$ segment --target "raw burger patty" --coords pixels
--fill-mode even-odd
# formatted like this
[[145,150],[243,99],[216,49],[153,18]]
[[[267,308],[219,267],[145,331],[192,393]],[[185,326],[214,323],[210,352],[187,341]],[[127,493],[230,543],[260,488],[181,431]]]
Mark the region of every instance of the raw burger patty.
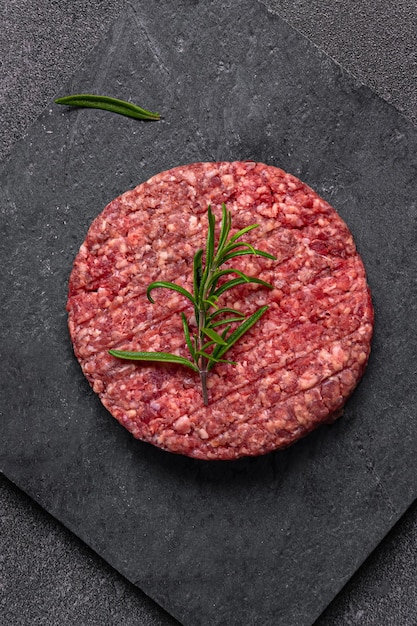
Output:
[[[93,222],[75,260],[69,283],[68,313],[70,335],[83,372],[109,412],[136,437],[167,450],[201,459],[234,459],[247,455],[259,455],[291,444],[322,423],[334,420],[362,376],[369,356],[373,322],[373,310],[364,268],[348,228],[332,207],[298,179],[277,168],[254,162],[220,162],[185,165],[159,174],[112,201]],[[232,213],[233,231],[257,222],[260,226],[245,236],[245,240],[277,256],[277,261],[251,256],[233,258],[232,265],[275,285],[272,291],[257,285],[239,287],[223,295],[219,305],[236,307],[248,315],[265,303],[270,307],[261,319],[227,354],[237,365],[217,364],[209,376],[209,407],[203,405],[199,376],[182,366],[124,361],[108,355],[109,349],[175,352],[189,358],[184,339],[180,311],[192,317],[191,303],[178,293],[161,288],[153,292],[155,304],[149,303],[144,292],[152,280],[174,281],[192,290],[191,260],[198,247],[204,247],[207,230],[207,208],[210,203],[219,224],[223,202]]]

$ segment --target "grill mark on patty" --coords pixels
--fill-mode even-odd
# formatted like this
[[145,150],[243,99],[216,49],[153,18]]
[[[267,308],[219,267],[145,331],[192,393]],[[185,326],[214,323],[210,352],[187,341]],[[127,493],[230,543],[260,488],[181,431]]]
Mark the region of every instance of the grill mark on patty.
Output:
[[[111,328],[113,336],[105,340],[105,348],[137,350],[142,349],[150,349],[147,345],[146,332],[155,333],[161,326],[165,333],[173,331],[172,338],[180,338],[183,345],[183,334],[180,313],[185,312],[189,318],[193,315],[193,310],[184,297],[176,293],[167,299],[164,293],[160,299],[154,294],[157,304],[153,306],[142,294],[138,295],[132,293],[129,299],[124,298],[120,303],[112,301],[119,312],[121,303],[125,312],[132,308],[132,315],[125,314],[127,325],[137,322],[129,328],[121,323],[112,316],[112,305],[100,310],[96,317],[94,329],[95,334],[99,328]],[[305,285],[301,285],[297,290],[281,299],[270,300],[273,295],[267,290],[257,289],[246,298],[244,313],[248,316],[261,304],[267,303],[272,307],[265,320],[269,319],[273,314],[278,316],[277,323],[288,323],[286,330],[290,330],[296,326],[301,329],[303,323],[311,320],[301,320],[292,314],[295,304],[301,301],[304,305],[307,295],[311,300],[312,295],[303,292],[325,287],[329,280],[328,269],[324,267],[321,272],[315,276],[313,281]],[[322,303],[315,299],[314,315],[318,318],[326,317],[327,312],[332,319],[332,314],[344,304],[348,304],[351,296],[361,290],[356,281],[352,280],[348,289],[337,300],[333,305],[324,298]],[[89,319],[78,326],[82,334],[91,327]],[[136,321],[134,315],[135,309],[144,309],[145,315]],[[100,332],[97,350],[101,347],[102,339],[105,333]],[[265,336],[264,319],[259,322],[263,336]],[[167,343],[163,350],[167,351],[172,349],[172,344]],[[90,347],[94,346],[95,340],[94,336],[90,336]],[[275,333],[274,328],[269,328],[269,336]],[[239,343],[240,347],[244,345],[245,337]],[[243,288],[241,299],[246,295]],[[252,300],[259,300],[250,306]],[[308,310],[304,310],[303,315],[308,314]],[[343,271],[340,276],[345,276]],[[168,328],[163,328],[166,323]],[[188,351],[184,350],[184,356]]]

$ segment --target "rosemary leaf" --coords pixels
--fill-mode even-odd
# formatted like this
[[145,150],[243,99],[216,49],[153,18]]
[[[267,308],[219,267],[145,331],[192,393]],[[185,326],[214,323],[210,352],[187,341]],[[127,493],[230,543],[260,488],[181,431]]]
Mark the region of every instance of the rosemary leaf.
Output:
[[142,351],[144,352],[127,351],[115,350],[113,349],[108,351],[111,355],[122,359],[138,361],[169,363],[174,363],[186,366],[198,372],[198,368],[192,362],[185,358],[174,354],[163,352],[151,352]]
[[230,280],[224,283],[219,287],[214,292],[217,297],[218,297],[227,291],[235,287],[249,282],[242,277],[238,277]]
[[269,259],[276,260],[276,257],[266,252],[258,250],[252,251],[247,249],[243,249],[243,250],[234,251],[231,253],[225,256],[223,260],[223,263],[235,257],[240,256],[255,254],[258,256],[262,256]]
[[193,305],[197,303],[194,298],[190,292],[181,286],[174,283],[163,281],[155,281],[148,286],[146,294],[149,301],[154,305],[154,301],[150,295],[151,291],[156,288],[165,288],[176,291],[183,295],[185,297],[190,300]]
[[206,249],[206,258],[205,262],[206,264],[206,268],[210,269],[212,267],[214,258],[215,242],[215,218],[212,212],[210,206],[208,209],[208,229]]
[[137,119],[155,121],[160,119],[159,113],[149,111],[132,103],[112,97],[92,94],[75,94],[54,99],[56,104],[71,106],[90,108],[100,109]]
[[237,316],[240,316],[240,319],[244,319],[245,315],[236,309],[228,307],[223,307],[225,308],[218,309],[212,313],[211,312],[210,318],[212,319],[216,316],[220,314],[229,313],[231,313]]
[[242,236],[247,233],[254,229],[259,227],[259,224],[252,224],[240,230],[231,237],[229,241],[231,243],[233,243]]
[[212,328],[227,324],[231,324],[237,322],[241,322],[244,317],[245,316],[241,317],[234,317],[221,320],[216,322],[212,322],[211,325]]
[[191,336],[187,319],[184,313],[182,312],[181,314],[184,334],[187,346],[190,353],[193,358],[194,362],[196,360],[195,357],[195,352],[193,344],[191,338]]
[[250,254],[256,255],[255,249],[251,244],[243,242],[237,242],[232,245],[228,245],[224,250],[224,254],[225,256],[236,250],[243,248],[249,250]]
[[[201,350],[197,352],[197,356],[201,356],[206,357],[207,361],[211,362],[213,367],[216,363],[223,363],[234,364],[236,363],[232,361],[219,358],[213,356],[213,353],[209,353],[203,350]],[[207,369],[206,372],[207,374]]]
[[216,347],[212,354],[216,358],[220,358],[254,325],[262,316],[267,310],[269,306],[265,305],[266,306],[261,307],[253,314],[243,322],[240,325],[229,337],[227,340],[227,346],[220,346]]
[[[231,324],[228,324],[221,334],[222,338],[226,341],[228,333],[229,333],[231,328]],[[239,321],[241,321],[240,319]]]
[[214,293],[218,298],[221,294],[230,289],[236,286],[243,284],[247,284],[252,283],[261,285],[270,289],[274,289],[272,285],[261,279],[254,277],[250,277],[247,276],[243,277],[239,277],[235,279],[228,281],[220,286]]
[[197,294],[199,293],[203,272],[202,265],[203,249],[199,249],[196,253],[193,260],[193,283],[194,293]]
[[216,255],[216,261],[221,252],[227,240],[227,238],[230,232],[231,226],[231,213],[227,209],[225,204],[223,202],[222,207],[222,219],[220,232],[218,244],[218,251]]
[[208,281],[207,286],[210,288],[214,288],[221,277],[232,273],[236,274],[242,278],[247,282],[249,282],[250,281],[246,281],[246,275],[242,272],[239,270],[232,268],[224,270],[220,270],[214,274],[212,276]]
[[221,345],[228,345],[226,341],[216,332],[211,328],[207,327],[203,327],[201,330],[202,334],[203,333],[215,342],[216,344]]

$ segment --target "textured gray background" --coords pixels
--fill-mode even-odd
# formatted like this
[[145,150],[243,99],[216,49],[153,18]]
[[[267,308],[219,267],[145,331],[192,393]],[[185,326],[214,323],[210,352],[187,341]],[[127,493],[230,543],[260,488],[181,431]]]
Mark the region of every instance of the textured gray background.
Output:
[[[1,485],[1,580],[4,624],[137,624],[146,626],[176,623],[27,498],[4,479]],[[123,5],[121,1],[90,2],[78,0],[65,2],[16,0],[7,2],[3,0],[1,7],[0,76],[1,126],[0,137],[0,157],[7,157],[14,142],[24,135],[25,131],[60,88],[61,84],[75,72],[80,63],[119,13]],[[417,122],[417,27],[416,8],[412,2],[403,0],[392,5],[389,1],[266,0],[262,3],[279,14],[337,61],[384,97],[413,121]],[[416,585],[417,545],[417,509],[415,504],[319,620],[318,626],[350,624],[371,625],[413,625],[417,623],[417,589]]]

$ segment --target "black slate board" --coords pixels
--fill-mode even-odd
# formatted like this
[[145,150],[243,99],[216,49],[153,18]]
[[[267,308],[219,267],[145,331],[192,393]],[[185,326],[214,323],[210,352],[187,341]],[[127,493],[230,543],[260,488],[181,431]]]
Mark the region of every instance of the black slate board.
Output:
[[[283,22],[252,1],[199,3],[163,1],[154,6],[135,0],[63,93],[94,91],[123,97],[163,113],[163,122],[143,124],[103,112],[67,110],[51,105],[15,149],[1,176],[3,295],[1,381],[2,440],[1,467],[5,474],[121,572],[187,626],[234,624],[310,625],[417,495],[415,447],[417,428],[414,418],[416,353],[416,217],[415,186],[417,132],[406,120]],[[84,380],[69,345],[65,313],[66,287],[72,261],[91,221],[110,199],[155,173],[181,163],[220,159],[253,159],[277,165],[299,176],[330,201],[350,225],[367,267],[376,310],[375,340],[369,369],[339,422],[321,429],[287,451],[231,463],[204,463],[166,454],[134,439],[106,413]]]

